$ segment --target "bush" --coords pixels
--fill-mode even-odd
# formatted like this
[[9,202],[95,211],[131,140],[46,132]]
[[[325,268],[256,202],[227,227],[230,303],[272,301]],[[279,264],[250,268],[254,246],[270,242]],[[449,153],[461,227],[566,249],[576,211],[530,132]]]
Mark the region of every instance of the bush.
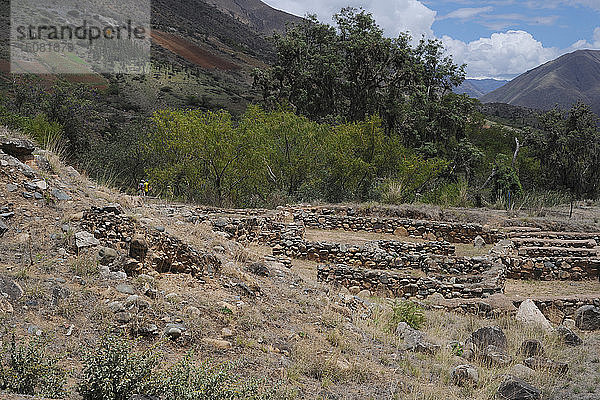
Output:
[[157,364],[157,357],[151,352],[137,353],[132,351],[131,346],[126,340],[118,337],[109,336],[102,339],[98,348],[84,356],[84,367],[81,379],[77,389],[84,400],[127,400],[134,394],[141,394],[145,392],[152,377],[153,371]]
[[57,365],[57,360],[47,355],[45,349],[45,343],[39,340],[33,340],[25,345],[17,344],[13,335],[10,344],[3,349],[3,356],[0,362],[0,390],[26,395],[39,395],[60,398],[64,397],[65,393],[64,387],[66,380],[65,371]]
[[394,331],[399,323],[404,322],[415,329],[420,329],[425,321],[424,311],[418,304],[408,301],[395,301],[392,307],[392,313],[388,322],[388,327],[390,331]]
[[150,394],[156,395],[165,400],[265,400],[273,398],[273,391],[262,387],[261,382],[253,379],[244,379],[231,373],[231,366],[227,364],[212,366],[207,362],[196,364],[192,361],[193,355],[189,354],[172,367],[161,372],[159,376],[151,386]]

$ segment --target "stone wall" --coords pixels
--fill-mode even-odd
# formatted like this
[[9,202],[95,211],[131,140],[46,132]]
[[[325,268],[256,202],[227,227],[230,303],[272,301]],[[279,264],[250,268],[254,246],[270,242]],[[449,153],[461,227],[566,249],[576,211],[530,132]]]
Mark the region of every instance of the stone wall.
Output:
[[443,242],[409,243],[390,241],[379,241],[369,242],[363,245],[350,245],[335,243],[306,241],[297,237],[287,237],[273,247],[273,255],[283,255],[299,259],[306,259],[320,263],[334,263],[373,269],[388,270],[419,269],[426,273],[463,274],[479,274],[492,268],[495,264],[486,257],[459,257],[453,256],[454,246]]
[[127,274],[140,274],[144,268],[150,267],[160,272],[187,273],[198,275],[215,272],[220,269],[221,263],[213,254],[197,249],[166,233],[155,229],[142,227],[132,218],[122,213],[119,206],[110,206],[102,208],[93,208],[83,214],[81,225],[86,231],[92,233],[105,247],[109,247],[117,251],[119,257],[115,262],[114,267],[124,269]]
[[334,215],[314,214],[303,211],[296,211],[294,215],[294,222],[302,223],[307,227],[318,229],[331,230],[337,229],[351,231],[361,231],[392,234],[430,240],[446,241],[453,243],[472,243],[477,236],[481,236],[487,244],[492,244],[505,237],[502,233],[496,230],[484,229],[480,224],[464,224],[456,223],[381,217],[365,217]]
[[251,217],[247,218],[221,218],[210,220],[214,231],[225,232],[233,239],[241,241],[257,242],[273,246],[280,242],[286,238],[295,238],[301,240],[304,236],[304,226],[300,224],[285,224],[266,217]]
[[373,270],[351,267],[341,264],[319,265],[316,273],[318,281],[337,284],[350,288],[357,288],[361,290],[369,290],[374,293],[379,293],[385,296],[424,299],[429,296],[437,293],[448,299],[455,298],[476,298],[485,297],[495,293],[502,293],[504,286],[504,278],[503,269],[499,267],[494,268],[483,274],[477,275],[448,276],[438,275],[432,275],[424,277],[417,277],[405,274],[379,270]]
[[512,257],[504,256],[500,259],[506,270],[508,279],[525,280],[595,280],[600,279],[600,259],[595,258],[559,257],[529,258]]

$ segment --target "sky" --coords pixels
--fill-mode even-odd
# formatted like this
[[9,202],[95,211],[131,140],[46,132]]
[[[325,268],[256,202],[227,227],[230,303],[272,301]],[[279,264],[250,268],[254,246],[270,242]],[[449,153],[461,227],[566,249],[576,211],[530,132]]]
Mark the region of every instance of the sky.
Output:
[[564,54],[581,49],[600,49],[600,0],[498,0],[485,2],[472,0],[278,0],[262,0],[273,7],[297,15],[316,14],[321,22],[332,23],[331,16],[346,6],[361,7],[372,13],[378,23],[384,30],[387,36],[395,37],[402,32],[409,32],[414,38],[426,37],[439,39],[457,64],[467,64],[467,78],[480,78],[510,79]]

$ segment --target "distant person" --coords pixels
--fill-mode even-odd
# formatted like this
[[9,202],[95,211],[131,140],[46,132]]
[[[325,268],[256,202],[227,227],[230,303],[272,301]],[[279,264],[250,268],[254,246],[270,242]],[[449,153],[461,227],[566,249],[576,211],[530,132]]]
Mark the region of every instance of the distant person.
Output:
[[145,184],[144,180],[141,180],[138,185],[138,195],[143,196],[141,197],[145,196]]
[[148,196],[149,190],[149,184],[148,180],[145,180],[144,183],[144,188],[143,186],[144,192],[144,196]]

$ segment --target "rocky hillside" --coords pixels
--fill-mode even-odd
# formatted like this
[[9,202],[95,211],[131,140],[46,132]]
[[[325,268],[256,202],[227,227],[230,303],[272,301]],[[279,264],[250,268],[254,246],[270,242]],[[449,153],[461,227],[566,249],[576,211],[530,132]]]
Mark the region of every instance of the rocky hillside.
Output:
[[591,106],[595,114],[600,114],[600,50],[580,50],[562,56],[557,59],[542,65],[519,76],[500,88],[480,98],[483,103],[504,103],[538,109],[547,110],[557,105],[566,109],[576,102],[581,101]]
[[[515,302],[499,292],[487,298],[460,299],[461,290],[469,297],[482,290],[464,291],[477,280],[442,284],[455,299],[445,301],[438,293],[426,301],[421,292],[428,293],[442,281],[426,277],[433,286],[422,292],[422,272],[414,271],[416,303],[387,299],[375,290],[345,284],[331,284],[319,281],[317,259],[331,257],[334,245],[325,243],[303,244],[303,239],[289,241],[297,253],[293,259],[280,253],[288,245],[285,234],[297,235],[306,229],[289,222],[300,217],[317,226],[336,220],[336,208],[318,211],[327,217],[323,219],[300,207],[275,210],[216,210],[124,195],[96,184],[63,163],[53,153],[39,149],[20,135],[4,130],[0,133],[0,313],[0,339],[5,350],[1,362],[6,371],[30,371],[35,377],[46,369],[33,370],[34,358],[9,360],[11,339],[22,345],[41,339],[45,343],[47,357],[56,356],[60,368],[68,369],[64,397],[81,399],[75,386],[87,380],[82,371],[91,361],[102,338],[111,333],[136,343],[136,349],[157,352],[155,384],[171,375],[159,374],[193,349],[192,361],[234,362],[232,372],[248,383],[250,377],[258,378],[277,392],[260,398],[417,399],[427,398],[484,399],[499,393],[507,399],[520,399],[515,393],[528,393],[531,399],[597,399],[599,338],[594,330],[600,327],[595,305],[580,307],[582,317],[554,331],[533,302]],[[459,238],[471,232],[456,224],[412,222],[418,227],[451,229]],[[447,252],[455,248],[444,244],[420,246],[412,239],[400,246]],[[350,253],[371,269],[375,260],[363,260],[351,244],[334,248]],[[13,380],[0,380],[0,391],[25,390]],[[44,393],[43,380],[32,380],[30,394]],[[335,232],[312,230],[311,235],[324,235],[330,241],[338,240]],[[404,215],[404,210],[371,210],[378,213]],[[576,290],[594,290],[594,282],[584,282]],[[377,218],[365,214],[372,229],[378,230]],[[533,326],[526,310],[544,322]],[[269,230],[245,229],[259,226],[269,220]],[[470,244],[456,244],[465,252],[474,247]],[[421,234],[410,225],[405,234]],[[347,279],[357,280],[355,272],[349,271]],[[579,306],[568,301],[563,305],[574,309]],[[520,320],[513,318],[520,303]],[[455,210],[456,215],[468,214],[467,210]],[[160,398],[169,398],[155,386]],[[21,400],[6,393],[2,398]],[[471,229],[490,229],[470,224]],[[562,283],[552,282],[556,291]],[[359,239],[350,235],[349,244]],[[521,290],[529,295],[532,287]],[[131,390],[143,390],[134,384]]]

